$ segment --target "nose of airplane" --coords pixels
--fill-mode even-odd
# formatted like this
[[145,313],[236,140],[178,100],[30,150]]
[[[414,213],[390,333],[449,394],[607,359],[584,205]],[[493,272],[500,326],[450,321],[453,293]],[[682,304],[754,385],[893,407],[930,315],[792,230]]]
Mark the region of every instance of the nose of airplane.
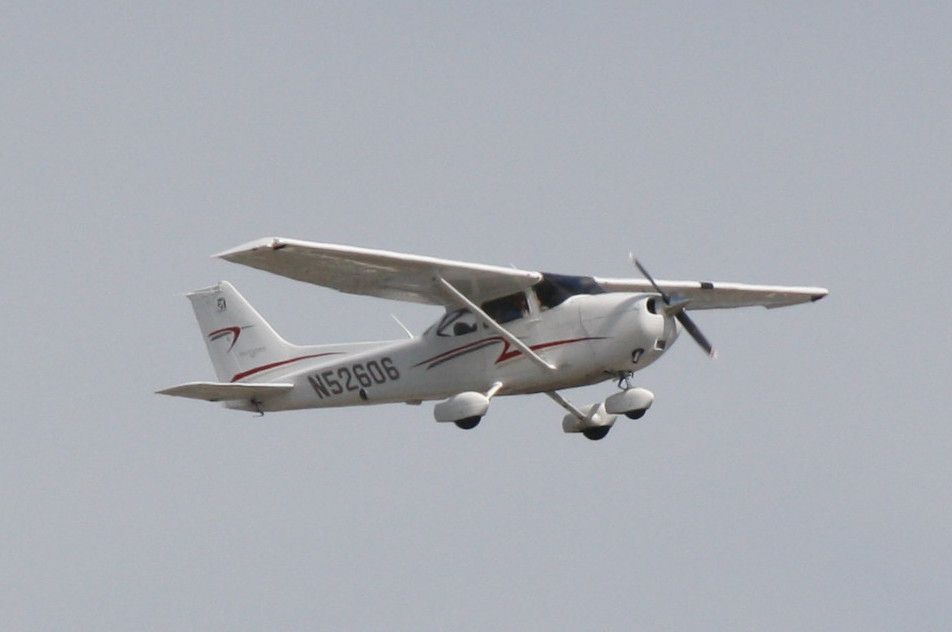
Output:
[[664,292],[658,285],[653,278],[635,257],[630,253],[631,261],[650,283],[665,305],[663,312],[676,318],[678,322],[711,358],[716,358],[716,351],[685,310],[689,300],[679,300]]
[[638,315],[639,325],[642,335],[646,338],[651,350],[655,352],[664,352],[674,343],[680,333],[682,328],[675,317],[667,315],[664,310],[665,306],[658,297],[651,297],[639,304]]
[[[661,341],[660,348],[664,348],[668,337],[672,334],[673,319],[664,315],[663,304],[656,297],[650,297],[638,304],[637,315],[639,326],[643,336],[655,342],[655,348],[659,349],[657,341]],[[676,330],[673,335],[676,335]]]

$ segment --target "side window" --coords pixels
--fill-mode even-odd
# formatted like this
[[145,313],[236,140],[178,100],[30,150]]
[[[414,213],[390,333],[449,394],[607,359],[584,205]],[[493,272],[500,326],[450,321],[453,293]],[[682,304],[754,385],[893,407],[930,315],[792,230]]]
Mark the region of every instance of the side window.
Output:
[[504,323],[525,317],[528,313],[528,305],[526,297],[522,291],[518,293],[506,296],[483,303],[481,307],[486,313],[498,323]]
[[461,309],[447,313],[439,323],[436,330],[436,335],[442,337],[452,337],[464,335],[477,331],[476,320],[472,313],[465,309]]

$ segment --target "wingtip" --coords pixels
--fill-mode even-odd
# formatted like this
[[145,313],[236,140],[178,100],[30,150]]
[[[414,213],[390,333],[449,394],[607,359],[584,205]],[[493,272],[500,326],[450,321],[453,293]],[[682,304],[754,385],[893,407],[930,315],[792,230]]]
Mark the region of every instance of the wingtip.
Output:
[[829,290],[824,288],[820,288],[819,290],[814,293],[811,297],[811,302],[815,302],[821,300],[829,294]]
[[268,248],[272,250],[278,250],[287,246],[287,240],[279,237],[264,237],[244,243],[235,247],[211,255],[211,258],[218,258],[228,260],[233,260],[242,254],[252,251],[264,248]]

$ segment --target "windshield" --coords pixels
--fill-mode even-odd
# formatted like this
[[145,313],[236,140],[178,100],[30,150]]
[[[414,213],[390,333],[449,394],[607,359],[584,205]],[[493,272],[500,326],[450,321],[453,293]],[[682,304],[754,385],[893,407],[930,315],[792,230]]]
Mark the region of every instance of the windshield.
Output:
[[555,307],[572,296],[581,294],[590,295],[606,293],[604,289],[599,286],[592,277],[563,275],[548,273],[543,273],[543,279],[533,287],[543,310]]

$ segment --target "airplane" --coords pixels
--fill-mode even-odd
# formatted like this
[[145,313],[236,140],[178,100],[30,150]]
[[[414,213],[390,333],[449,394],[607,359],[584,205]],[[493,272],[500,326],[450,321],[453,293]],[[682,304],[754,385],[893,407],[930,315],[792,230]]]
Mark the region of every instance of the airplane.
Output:
[[[829,293],[826,288],[774,286],[699,281],[656,281],[632,255],[631,260],[645,278],[605,278],[540,272],[269,236],[214,255],[225,260],[347,293],[445,307],[445,313],[422,334],[392,341],[297,346],[284,340],[228,281],[188,293],[219,382],[187,382],[156,393],[223,403],[226,408],[259,413],[318,408],[435,401],[434,419],[467,430],[476,428],[497,396],[544,393],[566,411],[561,425],[564,433],[579,433],[592,441],[604,438],[620,415],[639,420],[653,404],[654,393],[632,384],[632,374],[652,364],[670,349],[683,329],[712,358],[714,349],[688,314],[692,310],[761,306],[772,308],[817,301]],[[579,407],[569,401],[560,391],[611,380],[619,390],[602,401]]]

